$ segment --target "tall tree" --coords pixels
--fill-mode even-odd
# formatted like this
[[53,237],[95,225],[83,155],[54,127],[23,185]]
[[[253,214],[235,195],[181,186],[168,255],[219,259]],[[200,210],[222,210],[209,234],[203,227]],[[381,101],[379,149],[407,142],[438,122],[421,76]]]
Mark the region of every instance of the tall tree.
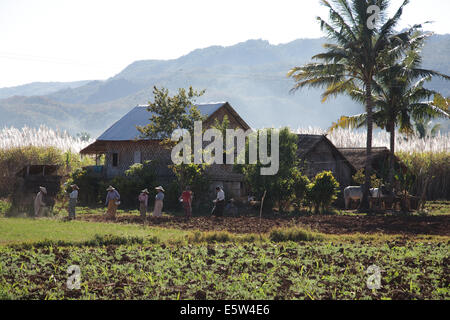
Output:
[[[374,78],[383,66],[382,56],[388,49],[399,54],[408,43],[415,29],[421,26],[415,26],[403,32],[397,33],[395,28],[402,15],[404,7],[408,4],[410,0],[405,0],[392,17],[388,19],[387,14],[390,0],[335,0],[331,1],[321,0],[321,3],[329,9],[329,21],[318,17],[322,30],[325,31],[332,43],[327,43],[323,46],[328,50],[312,57],[320,62],[306,64],[304,66],[292,68],[287,75],[296,81],[293,91],[306,87],[313,87],[326,88],[323,97],[324,102],[328,97],[340,94],[345,94],[349,85],[363,87],[365,96],[364,103],[367,116],[367,134],[364,194],[361,209],[369,209],[368,199],[372,169],[371,161],[372,147],[373,115],[373,94]],[[379,11],[379,15],[374,19],[373,11],[371,11],[374,5]]]

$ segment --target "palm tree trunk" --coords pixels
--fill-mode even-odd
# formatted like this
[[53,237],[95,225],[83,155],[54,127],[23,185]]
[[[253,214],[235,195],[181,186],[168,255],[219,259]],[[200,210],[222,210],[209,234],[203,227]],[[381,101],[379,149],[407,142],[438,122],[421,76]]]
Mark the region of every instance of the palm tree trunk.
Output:
[[360,210],[366,211],[370,209],[369,202],[369,194],[371,181],[372,169],[372,160],[371,162],[372,154],[372,144],[373,122],[372,97],[371,82],[366,82],[366,102],[367,124],[367,137],[366,150],[365,173],[365,182],[363,188],[363,196],[360,207]]
[[394,187],[394,183],[395,161],[395,126],[394,121],[390,121],[390,156],[389,181],[389,187],[390,191],[393,191]]

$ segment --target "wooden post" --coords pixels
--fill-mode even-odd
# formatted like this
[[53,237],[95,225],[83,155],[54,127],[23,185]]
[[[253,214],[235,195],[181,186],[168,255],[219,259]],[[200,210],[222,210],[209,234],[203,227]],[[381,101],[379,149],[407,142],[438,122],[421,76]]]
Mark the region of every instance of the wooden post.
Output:
[[266,190],[265,190],[261,201],[260,214],[259,225],[261,225],[262,213],[263,205],[266,194]]

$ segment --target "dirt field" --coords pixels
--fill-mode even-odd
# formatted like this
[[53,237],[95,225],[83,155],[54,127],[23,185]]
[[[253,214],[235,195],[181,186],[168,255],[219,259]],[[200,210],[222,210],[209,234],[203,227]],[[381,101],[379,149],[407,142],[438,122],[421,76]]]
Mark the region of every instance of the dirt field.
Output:
[[[151,226],[165,227],[186,230],[217,231],[226,231],[239,234],[250,233],[265,233],[276,227],[291,227],[295,225],[307,226],[317,231],[329,234],[340,234],[363,233],[367,234],[380,233],[391,234],[420,235],[435,235],[450,236],[450,216],[430,216],[424,217],[412,216],[304,216],[303,217],[287,218],[263,218],[260,226],[258,217],[225,217],[221,218],[207,217],[196,217],[188,221],[181,217],[147,218],[146,223]],[[115,222],[118,223],[142,223],[140,216],[125,214],[119,214]],[[80,215],[81,219],[89,221],[104,222],[108,221],[104,215]]]

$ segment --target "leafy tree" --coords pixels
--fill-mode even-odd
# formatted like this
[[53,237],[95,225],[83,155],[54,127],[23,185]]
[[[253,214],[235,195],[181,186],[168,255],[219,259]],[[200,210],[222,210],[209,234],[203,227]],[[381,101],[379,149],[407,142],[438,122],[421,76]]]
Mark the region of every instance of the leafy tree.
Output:
[[[297,150],[298,136],[290,132],[289,128],[285,128],[279,131],[279,170],[277,174],[273,175],[261,175],[260,169],[265,166],[259,162],[256,164],[236,165],[236,168],[243,173],[247,184],[255,195],[261,198],[264,192],[267,191],[265,201],[266,207],[271,208],[277,204],[281,210],[287,209],[288,205],[295,199],[303,196],[305,191],[307,182],[306,177],[302,176],[299,166],[299,162],[297,156]],[[270,145],[271,136],[274,129],[268,131],[268,145]],[[245,153],[248,157],[249,152]]]
[[[372,172],[371,162],[373,121],[373,88],[375,84],[374,78],[384,66],[383,57],[388,50],[399,53],[407,46],[414,32],[420,25],[415,26],[397,34],[394,29],[402,15],[404,7],[408,4],[410,0],[405,0],[395,13],[392,18],[387,18],[387,11],[391,2],[387,0],[336,0],[332,1],[322,0],[322,4],[329,9],[329,22],[319,17],[321,28],[325,31],[332,42],[323,46],[328,50],[313,57],[321,62],[307,64],[303,66],[294,68],[289,71],[288,75],[296,81],[293,91],[306,87],[314,87],[327,88],[323,95],[324,102],[328,97],[346,93],[349,86],[355,86],[362,87],[365,95],[364,102],[367,118],[367,146],[366,171],[362,209],[369,209],[368,197]],[[368,9],[371,5],[376,5],[380,10],[379,16],[372,28],[368,22],[372,15]]]
[[[363,185],[364,183],[365,177],[364,168],[362,168],[353,175],[352,178],[356,184]],[[376,174],[373,174],[371,177],[371,186],[375,188],[380,188],[382,185],[383,184],[381,179],[378,178]]]
[[208,179],[208,175],[206,171],[208,166],[203,164],[188,164],[172,165],[171,167],[177,179],[178,189],[179,195],[188,185],[194,194],[193,207],[198,210],[202,203],[208,203],[207,198],[210,184]]
[[154,100],[148,104],[147,110],[152,113],[150,119],[150,123],[145,126],[138,126],[138,130],[140,131],[143,138],[150,138],[157,139],[170,140],[172,134],[176,129],[183,129],[187,130],[192,134],[194,131],[194,121],[205,121],[205,116],[203,116],[195,105],[196,99],[204,94],[206,90],[196,91],[191,87],[187,90],[183,88],[178,89],[178,93],[173,96],[169,96],[169,91],[165,88],[158,89],[156,86],[153,90]]
[[332,202],[337,199],[339,184],[333,175],[331,171],[325,171],[316,175],[312,183],[308,184],[307,196],[309,200],[313,203],[316,214],[319,214],[321,209],[323,213],[327,210]]

